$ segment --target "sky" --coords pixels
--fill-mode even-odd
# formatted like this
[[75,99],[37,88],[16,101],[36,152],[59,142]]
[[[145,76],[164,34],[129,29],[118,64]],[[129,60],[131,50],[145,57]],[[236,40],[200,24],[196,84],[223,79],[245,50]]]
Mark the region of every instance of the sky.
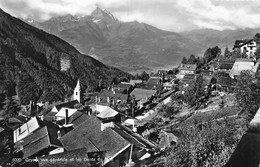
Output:
[[165,30],[178,32],[196,29],[207,28],[219,30],[230,29],[234,29],[255,28],[260,27],[260,0],[0,0],[0,8],[14,16],[25,19],[28,18],[32,18],[38,21],[44,21],[56,16],[69,14],[76,15],[89,15],[98,6],[106,9],[112,13],[117,18],[121,21],[135,21],[144,22],[152,25],[158,28]]

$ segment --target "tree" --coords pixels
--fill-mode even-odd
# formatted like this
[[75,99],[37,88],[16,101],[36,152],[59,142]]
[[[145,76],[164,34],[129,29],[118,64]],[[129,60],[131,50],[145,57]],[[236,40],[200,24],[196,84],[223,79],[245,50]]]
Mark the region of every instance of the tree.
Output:
[[187,64],[187,58],[185,57],[184,56],[181,62],[183,64]]
[[224,52],[224,58],[229,58],[233,55],[232,54],[229,50],[227,45],[226,48]]
[[142,81],[147,81],[149,78],[149,74],[144,71],[143,71],[140,76]]
[[257,49],[255,53],[254,54],[257,61],[260,57],[260,47],[257,47]]
[[191,64],[195,64],[196,63],[196,59],[194,55],[192,54],[191,54],[188,60],[188,63]]
[[237,101],[241,108],[243,113],[247,115],[252,118],[253,117],[260,106],[260,88],[255,82],[252,72],[248,70],[244,70],[246,71],[242,71],[240,75],[237,79],[237,85],[236,97]]
[[199,75],[196,79],[194,83],[189,86],[185,91],[184,96],[184,101],[191,106],[194,106],[199,107],[199,106],[202,102],[206,95],[205,89],[205,85],[206,86],[202,75]]

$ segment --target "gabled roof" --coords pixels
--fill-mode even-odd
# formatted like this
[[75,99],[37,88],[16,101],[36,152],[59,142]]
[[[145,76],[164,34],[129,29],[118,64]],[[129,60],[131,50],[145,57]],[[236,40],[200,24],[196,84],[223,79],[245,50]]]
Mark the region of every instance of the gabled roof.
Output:
[[89,116],[88,119],[73,130],[61,137],[61,141],[66,150],[68,151],[81,148],[86,148],[87,152],[102,151],[106,151],[106,157],[109,158],[113,157],[113,156],[123,148],[130,144],[130,143],[123,139],[123,138],[110,128],[108,128],[103,131],[101,131],[101,121],[97,118],[93,116]]
[[145,139],[141,136],[135,133],[129,129],[121,125],[115,124],[113,128],[107,128],[101,132],[101,121],[97,118],[93,116],[89,116],[89,118],[83,123],[77,127],[60,138],[66,150],[72,150],[82,148],[86,148],[88,152],[95,151],[106,151],[106,158],[110,159],[111,158],[124,149],[128,148],[132,144],[139,147],[151,150],[155,150],[156,146],[152,143]]
[[22,151],[23,153],[23,157],[21,158],[28,158],[36,154],[44,149],[51,147],[57,147],[61,146],[61,144],[57,138],[58,138],[58,136],[57,132],[59,128],[56,125],[52,124],[53,125],[49,124],[45,126],[38,129],[30,135],[26,137],[22,140],[16,143],[15,147],[17,152]]
[[239,75],[240,75],[241,71],[245,70],[249,70],[253,71],[255,69],[255,65],[253,61],[251,60],[253,59],[236,59],[236,60],[230,72],[230,76]]
[[160,87],[159,87],[161,79],[159,78],[150,78],[147,82],[144,88],[146,89],[150,89],[153,90],[151,89],[155,90],[156,89],[157,91],[158,88],[156,87],[162,88]]
[[119,113],[117,111],[108,106],[104,106],[106,107],[102,110],[97,111],[100,113],[96,116],[103,119],[105,118],[109,118],[114,117]]
[[219,66],[218,69],[221,69],[228,70],[232,69],[234,62],[235,61],[221,61],[223,62],[219,62]]
[[133,86],[129,83],[124,83],[126,82],[122,83],[117,84],[119,85],[114,85],[115,88],[124,89],[129,89]]
[[243,45],[245,42],[249,41],[249,39],[245,39],[243,40],[236,40],[234,45],[233,49],[236,48],[240,48],[242,44]]
[[27,122],[22,125],[13,132],[14,138],[14,143],[16,143],[18,141],[23,139],[30,134],[39,128],[40,128],[40,124],[39,120],[35,117],[32,118]]
[[131,93],[131,95],[134,95],[136,100],[146,99],[148,96],[148,98],[155,94],[157,92],[156,90],[144,89],[139,88],[135,88]]
[[195,82],[195,74],[185,74],[182,80],[182,82],[189,84]]
[[181,64],[179,68],[179,70],[190,70],[195,71],[197,67],[197,65],[195,64]]
[[56,107],[58,111],[62,108],[64,107],[67,108],[74,108],[74,105],[80,102],[76,101],[78,100],[75,100],[67,102],[60,104],[54,106]]

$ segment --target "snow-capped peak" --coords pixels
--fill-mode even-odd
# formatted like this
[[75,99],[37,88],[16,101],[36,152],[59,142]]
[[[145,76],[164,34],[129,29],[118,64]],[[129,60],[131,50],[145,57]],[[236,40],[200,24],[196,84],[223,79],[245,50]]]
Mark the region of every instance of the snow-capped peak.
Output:
[[117,20],[108,10],[104,8],[102,9],[97,6],[95,10],[92,12],[91,16],[95,18],[101,19],[107,17],[108,17],[114,20]]

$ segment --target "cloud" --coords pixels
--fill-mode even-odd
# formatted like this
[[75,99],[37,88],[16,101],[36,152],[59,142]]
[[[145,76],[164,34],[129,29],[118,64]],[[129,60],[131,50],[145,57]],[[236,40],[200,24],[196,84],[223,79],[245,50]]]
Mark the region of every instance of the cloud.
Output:
[[183,31],[198,28],[209,28],[221,30],[226,29],[249,28],[255,28],[260,26],[260,17],[258,8],[259,6],[259,0],[232,0],[228,1],[222,0],[149,0],[107,0],[105,1],[99,0],[26,0],[0,0],[0,7],[9,13],[15,16],[24,18],[31,17],[42,21],[58,15],[73,14],[71,15],[80,14],[88,15],[95,9],[96,5],[103,7],[110,11],[118,18],[123,21],[135,21],[144,22],[165,30],[176,31]]

